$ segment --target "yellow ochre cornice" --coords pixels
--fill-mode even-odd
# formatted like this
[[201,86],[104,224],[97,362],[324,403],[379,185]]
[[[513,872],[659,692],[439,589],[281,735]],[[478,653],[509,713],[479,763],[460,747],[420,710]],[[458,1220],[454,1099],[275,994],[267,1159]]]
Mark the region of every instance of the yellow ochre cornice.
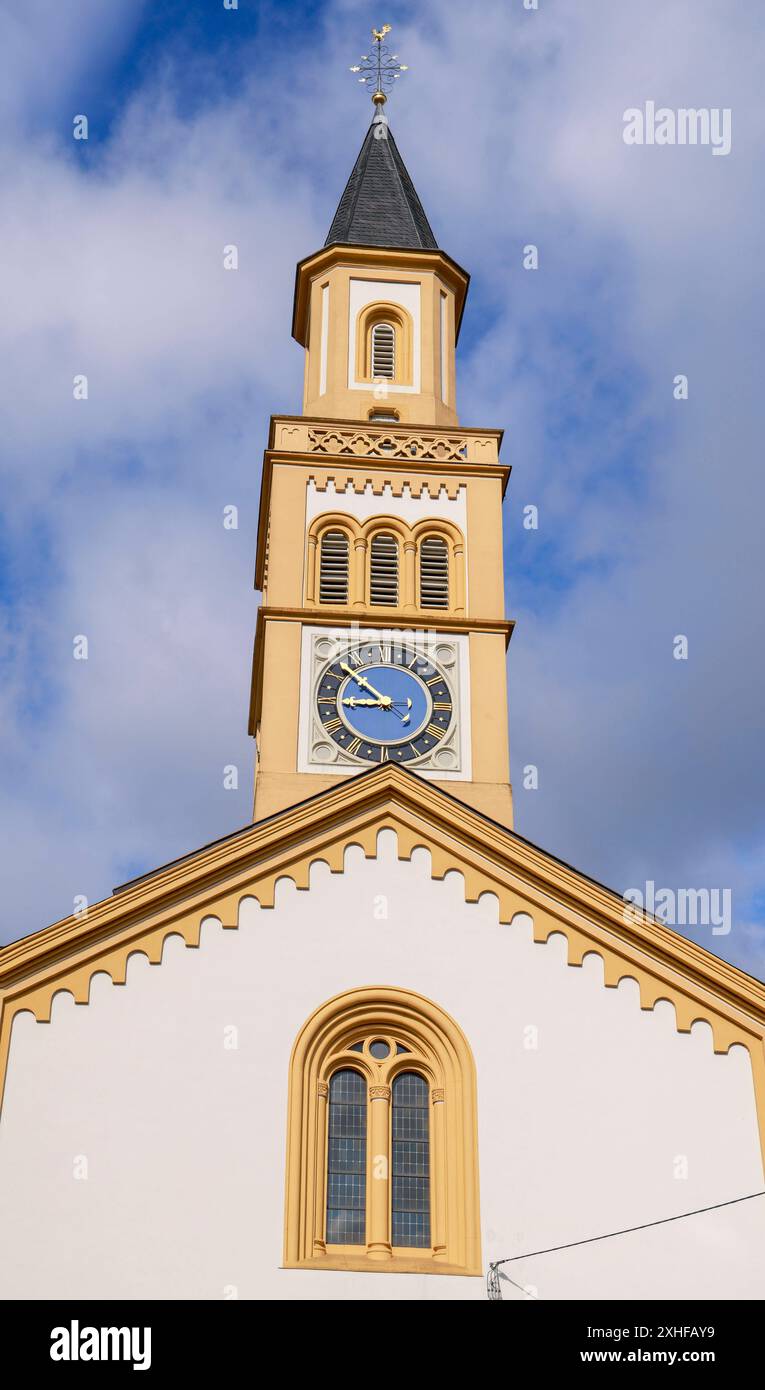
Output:
[[311,864],[323,859],[334,873],[343,872],[346,847],[359,844],[368,858],[375,858],[378,832],[388,828],[396,833],[399,857],[407,860],[418,845],[429,851],[434,879],[454,870],[463,875],[466,901],[475,902],[486,892],[497,896],[501,923],[522,912],[531,915],[535,942],[544,943],[555,932],[567,937],[569,966],[579,966],[590,952],[603,959],[605,986],[615,988],[624,977],[638,981],[641,1008],[651,1010],[660,999],[673,1003],[678,1031],[687,1032],[697,1020],[710,1024],[716,1052],[726,1052],[732,1044],[745,1045],[751,1056],[761,1137],[765,1153],[765,986],[648,915],[627,911],[621,898],[413,773],[389,763],[350,778],[308,800],[132,882],[110,898],[0,950],[0,1083],[4,1079],[12,1021],[17,1011],[30,1010],[40,1022],[50,1020],[53,995],[66,989],[78,1003],[87,1005],[92,975],[106,971],[115,983],[125,983],[129,956],[138,951],[159,965],[166,937],[179,933],[189,947],[198,947],[203,918],[214,915],[225,928],[237,928],[240,899],[255,896],[263,909],[273,907],[276,880],[285,877],[308,889]]

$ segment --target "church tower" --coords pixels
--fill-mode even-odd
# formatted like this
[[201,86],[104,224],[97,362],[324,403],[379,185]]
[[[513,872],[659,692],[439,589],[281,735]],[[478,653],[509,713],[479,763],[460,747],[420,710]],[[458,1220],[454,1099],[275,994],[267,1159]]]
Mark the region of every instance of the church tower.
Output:
[[262,592],[254,654],[249,726],[257,745],[254,818],[259,821],[380,762],[400,763],[508,827],[512,825],[507,718],[506,651],[513,624],[505,619],[501,507],[510,469],[498,461],[502,431],[461,427],[457,414],[455,351],[470,277],[439,246],[388,125],[383,91],[374,92],[375,113],[322,248],[297,266],[292,332],[306,352],[302,415],[273,417],[263,469],[255,584]]

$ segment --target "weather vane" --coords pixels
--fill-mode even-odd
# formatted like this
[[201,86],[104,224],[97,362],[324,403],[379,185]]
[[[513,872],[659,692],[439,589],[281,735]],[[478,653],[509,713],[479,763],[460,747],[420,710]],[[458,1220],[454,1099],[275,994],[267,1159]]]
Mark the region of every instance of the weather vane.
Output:
[[392,54],[384,41],[391,28],[390,24],[385,24],[379,29],[372,29],[372,34],[375,45],[373,55],[363,55],[361,63],[350,67],[351,72],[364,74],[357,79],[363,85],[373,88],[372,101],[378,106],[382,106],[387,100],[386,89],[390,89],[402,73],[408,70],[407,66],[399,62],[397,54]]

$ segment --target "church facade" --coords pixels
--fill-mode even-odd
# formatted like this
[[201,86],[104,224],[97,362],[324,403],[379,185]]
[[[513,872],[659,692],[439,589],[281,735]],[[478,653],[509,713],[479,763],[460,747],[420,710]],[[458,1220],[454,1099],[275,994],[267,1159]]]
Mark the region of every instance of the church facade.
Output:
[[[293,334],[306,352],[303,413],[272,419],[263,472],[255,580],[262,595],[255,639],[249,721],[257,752],[253,824],[117,889],[108,899],[0,951],[0,1207],[2,1296],[18,1298],[483,1299],[490,1264],[572,1245],[505,1265],[504,1298],[761,1298],[765,1203],[734,1200],[762,1190],[765,1135],[765,988],[514,832],[508,745],[502,506],[510,469],[500,458],[501,430],[462,427],[457,416],[455,354],[469,277],[438,245],[390,130],[381,98],[323,248],[297,266]],[[616,1240],[574,1244],[637,1226]]]

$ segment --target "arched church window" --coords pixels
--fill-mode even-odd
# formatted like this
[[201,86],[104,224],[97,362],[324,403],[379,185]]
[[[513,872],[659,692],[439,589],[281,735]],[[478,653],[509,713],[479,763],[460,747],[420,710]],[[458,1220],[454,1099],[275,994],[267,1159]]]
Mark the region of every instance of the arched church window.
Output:
[[343,606],[349,602],[349,537],[341,530],[328,530],[322,535],[320,550],[320,572],[319,595],[320,602]]
[[430,609],[448,609],[450,605],[449,582],[449,553],[447,541],[442,536],[427,536],[421,541],[419,555],[420,607]]
[[328,1243],[340,1245],[364,1245],[366,1228],[366,1131],[367,1109],[366,1084],[363,1076],[353,1069],[343,1069],[334,1073],[329,1084],[326,1239]]
[[392,324],[385,322],[374,323],[372,330],[371,355],[371,372],[372,378],[386,378],[390,380],[395,380],[395,367],[396,345],[395,330]]
[[430,1200],[429,1096],[427,1081],[418,1074],[406,1072],[395,1077],[392,1088],[392,1159],[391,1204],[392,1246],[427,1248],[431,1245]]
[[285,1266],[336,1269],[362,1269],[471,1274],[481,1272],[474,1068],[470,1047],[456,1023],[435,1004],[408,990],[378,987],[348,991],[320,1006],[300,1031],[291,1056],[288,1137]]
[[398,606],[399,596],[399,548],[397,538],[389,533],[378,533],[372,537],[370,552],[370,601],[372,605],[394,607]]

